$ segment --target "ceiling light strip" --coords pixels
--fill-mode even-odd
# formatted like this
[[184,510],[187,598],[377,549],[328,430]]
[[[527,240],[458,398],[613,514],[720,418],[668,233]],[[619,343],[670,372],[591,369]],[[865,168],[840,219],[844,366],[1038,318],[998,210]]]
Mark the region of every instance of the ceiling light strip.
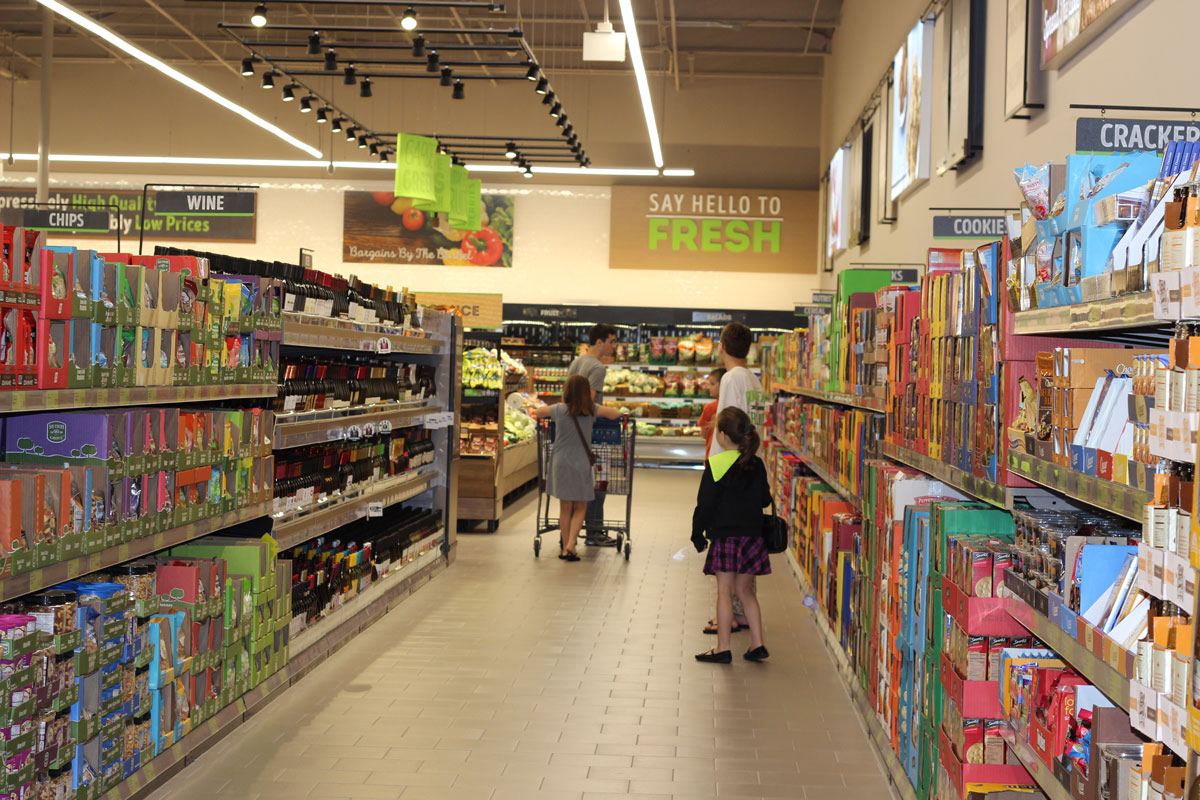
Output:
[[[302,159],[272,159],[130,155],[66,154],[50,154],[50,160],[63,163],[130,164],[173,166],[221,166],[299,168],[327,168],[331,162]],[[534,165],[531,170],[536,173],[646,177],[659,176],[659,170],[650,168],[560,167]],[[332,161],[333,167],[341,169],[395,170],[395,164],[365,161]],[[476,164],[466,164],[469,171],[484,172],[519,172],[521,168],[508,164]],[[694,175],[694,170],[688,169],[662,170],[664,177],[689,177]],[[38,157],[36,153],[16,153],[11,155],[15,162],[36,162]],[[0,159],[7,159],[9,154],[0,152]]]
[[96,35],[149,66],[198,93],[316,158],[322,158],[323,153],[245,108],[175,69],[159,59],[142,50],[106,27],[57,0],[37,0],[40,4]]
[[638,35],[631,0],[619,0],[619,4],[638,87],[650,140],[655,165],[661,169],[664,163],[661,145]]

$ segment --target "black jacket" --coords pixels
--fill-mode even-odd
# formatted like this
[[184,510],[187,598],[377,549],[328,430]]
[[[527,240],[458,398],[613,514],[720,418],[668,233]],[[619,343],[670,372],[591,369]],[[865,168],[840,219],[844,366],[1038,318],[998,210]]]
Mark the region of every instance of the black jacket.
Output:
[[712,540],[735,536],[758,537],[762,535],[763,509],[771,503],[771,492],[765,467],[761,459],[756,456],[748,467],[743,468],[735,463],[724,470],[717,463],[715,478],[712,460],[706,462],[704,474],[698,491],[697,504],[693,517],[692,542],[702,551],[705,537]]

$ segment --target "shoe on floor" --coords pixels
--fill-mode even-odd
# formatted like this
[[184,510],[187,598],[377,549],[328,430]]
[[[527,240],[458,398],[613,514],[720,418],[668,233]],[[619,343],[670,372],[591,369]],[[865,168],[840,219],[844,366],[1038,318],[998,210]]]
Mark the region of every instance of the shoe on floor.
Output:
[[695,655],[695,659],[700,662],[726,664],[732,664],[732,655],[730,650],[720,651],[711,650],[706,652]]
[[760,646],[747,651],[743,657],[747,661],[760,662],[766,660],[769,656],[769,652],[765,646]]
[[[716,620],[710,620],[708,624],[703,630],[702,632],[707,635],[718,635],[718,626]],[[748,624],[740,624],[735,619],[731,628],[731,633],[736,633],[749,628]]]
[[602,534],[588,535],[585,541],[588,546],[609,547],[615,547],[618,541],[613,537]]

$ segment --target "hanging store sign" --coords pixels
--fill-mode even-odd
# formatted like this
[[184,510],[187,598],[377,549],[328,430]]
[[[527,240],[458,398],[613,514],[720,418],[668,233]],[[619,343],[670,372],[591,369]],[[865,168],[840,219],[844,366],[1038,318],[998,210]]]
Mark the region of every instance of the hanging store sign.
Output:
[[[251,243],[256,241],[256,192],[238,192],[239,196],[249,195],[249,199],[240,199],[238,203],[250,203],[250,213],[231,216],[220,213],[173,214],[161,212],[159,205],[160,197],[173,193],[150,190],[146,193],[146,208],[144,222],[141,215],[143,190],[106,190],[66,188],[52,191],[46,202],[58,210],[105,214],[108,224],[93,229],[91,220],[84,229],[70,227],[55,232],[60,235],[99,238],[116,238],[119,226],[121,237],[137,238],[143,225],[146,239],[168,239],[175,242],[193,241]],[[0,212],[18,209],[34,210],[29,207],[35,200],[35,189],[0,189]]]
[[812,274],[816,272],[815,224],[818,208],[818,191],[729,189],[663,189],[659,187],[613,186],[610,221],[610,267],[616,269],[654,269]]
[[419,306],[436,306],[452,308],[463,317],[463,327],[488,329],[500,327],[503,323],[503,305],[502,294],[458,293],[435,293],[416,291],[415,296]]
[[256,193],[248,191],[234,192],[204,191],[159,191],[156,200],[156,212],[160,215],[183,216],[231,217],[236,216],[246,217],[255,215],[256,203]]
[[27,209],[24,213],[24,227],[56,234],[79,234],[106,235],[109,230],[109,214],[105,212],[89,211],[77,209],[48,210],[44,209]]
[[1115,153],[1139,151],[1163,152],[1171,141],[1200,142],[1200,122],[1193,121],[1171,120],[1123,119],[1101,117],[1077,118],[1075,148],[1077,152],[1104,153]]
[[822,292],[815,291],[811,293],[810,303],[818,305],[832,305],[835,294],[834,292],[820,291]]
[[1007,217],[999,215],[934,215],[933,220],[933,237],[941,239],[954,238],[985,238],[998,239],[1007,234]]
[[818,305],[811,304],[807,305],[795,305],[794,310],[795,316],[805,318],[827,314],[831,313],[831,306],[827,305]]
[[456,230],[450,225],[447,214],[421,210],[409,199],[387,192],[346,191],[343,203],[343,258],[344,262],[477,267],[511,267],[513,262],[513,238],[515,199],[512,195],[484,194],[476,202],[480,209],[479,226],[468,231]]

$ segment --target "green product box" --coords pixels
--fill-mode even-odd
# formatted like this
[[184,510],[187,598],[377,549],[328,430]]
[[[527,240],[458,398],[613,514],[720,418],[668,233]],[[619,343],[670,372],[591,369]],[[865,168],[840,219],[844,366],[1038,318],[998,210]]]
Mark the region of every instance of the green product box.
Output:
[[249,576],[252,591],[258,593],[267,590],[274,576],[275,553],[273,546],[262,540],[236,539],[220,537],[207,537],[172,549],[169,554],[180,557],[225,558],[227,575]]
[[11,574],[14,576],[25,574],[33,570],[36,566],[36,555],[32,550],[26,551],[17,550],[11,557]]
[[11,660],[25,655],[31,653],[39,647],[40,643],[40,635],[35,632],[17,639],[5,640],[2,641],[2,652],[5,660]]
[[57,561],[67,561],[82,556],[85,538],[84,534],[71,534],[60,538],[57,544]]

